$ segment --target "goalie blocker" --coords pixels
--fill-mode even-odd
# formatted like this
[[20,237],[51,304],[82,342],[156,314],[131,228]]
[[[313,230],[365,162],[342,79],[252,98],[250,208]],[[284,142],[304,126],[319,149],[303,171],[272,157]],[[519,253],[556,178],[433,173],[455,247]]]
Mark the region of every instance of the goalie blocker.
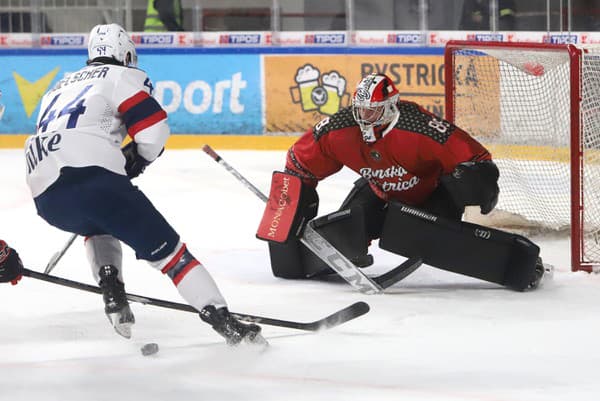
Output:
[[[301,243],[299,239],[302,235],[305,225],[316,216],[319,202],[318,196],[315,189],[303,184],[297,176],[275,171],[272,178],[269,196],[261,222],[256,235],[260,239],[268,241],[272,272],[274,276],[289,279],[297,279],[313,277],[320,274],[334,272],[322,260]],[[314,220],[310,223],[315,230],[326,239],[342,254],[350,260],[365,256],[367,252],[367,243],[364,214],[361,206],[356,206],[349,209],[332,213]]]
[[397,202],[390,202],[379,245],[382,249],[408,257],[421,257],[424,263],[448,271],[495,283],[520,291],[527,289],[538,279],[536,272],[540,248],[528,239],[522,236],[474,224],[449,220]]

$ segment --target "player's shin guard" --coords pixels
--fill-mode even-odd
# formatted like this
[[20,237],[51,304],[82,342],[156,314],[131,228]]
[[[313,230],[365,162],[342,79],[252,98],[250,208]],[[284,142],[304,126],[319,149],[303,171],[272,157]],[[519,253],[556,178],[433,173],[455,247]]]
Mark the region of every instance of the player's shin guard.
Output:
[[100,282],[99,271],[102,267],[109,265],[115,267],[118,272],[118,277],[121,282],[123,282],[122,268],[122,248],[119,240],[109,235],[97,235],[95,236],[87,237],[84,242],[86,251],[86,255],[96,282]]
[[187,249],[185,244],[179,243],[175,248],[173,252],[164,259],[149,263],[154,267],[160,270],[171,278],[178,291],[187,303],[200,311],[207,305],[214,305],[217,307],[227,306],[225,301],[213,279],[203,266]]

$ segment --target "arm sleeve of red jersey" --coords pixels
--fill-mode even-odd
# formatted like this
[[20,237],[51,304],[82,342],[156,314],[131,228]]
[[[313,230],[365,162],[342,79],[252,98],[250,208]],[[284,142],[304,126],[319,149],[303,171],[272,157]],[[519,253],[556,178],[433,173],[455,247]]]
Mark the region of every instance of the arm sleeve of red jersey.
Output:
[[124,72],[115,89],[116,94],[117,108],[129,136],[136,142],[139,155],[150,162],[156,159],[162,150],[170,134],[169,127],[167,123],[167,114],[160,105],[150,94],[149,78],[141,70],[129,69]]
[[339,171],[343,166],[343,164],[328,157],[325,150],[322,147],[321,141],[316,141],[313,136],[312,131],[308,131],[290,148],[287,154],[286,165],[285,171],[300,177],[305,184],[315,187],[319,181]]
[[493,159],[490,152],[482,145],[468,134],[460,129],[458,127],[449,137],[445,144],[438,147],[434,152],[437,159],[441,162],[443,173],[448,174],[452,172],[458,164],[465,162],[475,162]]

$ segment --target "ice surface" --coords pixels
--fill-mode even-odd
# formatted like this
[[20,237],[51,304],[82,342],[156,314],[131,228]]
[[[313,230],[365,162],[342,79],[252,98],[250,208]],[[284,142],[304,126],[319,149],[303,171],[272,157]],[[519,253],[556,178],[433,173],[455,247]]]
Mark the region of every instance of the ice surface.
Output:
[[[483,401],[600,400],[600,382],[595,374],[600,364],[600,277],[569,271],[568,238],[533,238],[541,247],[544,260],[557,266],[553,281],[536,292],[520,293],[425,266],[383,295],[362,296],[343,282],[288,281],[272,277],[265,243],[254,238],[264,204],[229,173],[200,150],[169,150],[135,182],[180,233],[190,248],[215,278],[234,311],[300,321],[313,321],[360,299],[371,304],[371,313],[329,331],[314,333],[264,326],[262,331],[272,345],[265,354],[246,348],[232,350],[195,314],[133,304],[136,320],[131,341],[118,336],[107,321],[100,296],[25,278],[16,286],[0,285],[0,400],[88,401],[142,400],[146,401],[335,400]],[[20,150],[0,150],[0,237],[17,249],[27,267],[41,272],[52,255],[68,240],[69,234],[58,231],[38,217],[24,181],[24,161]],[[129,292],[183,302],[167,277],[135,258],[132,251],[124,247],[125,280]],[[283,167],[284,151],[219,151],[220,155],[266,193],[272,171]],[[344,198],[357,175],[345,170],[319,184],[321,215],[334,210]],[[67,278],[93,284],[81,239],[76,241],[53,272]],[[379,273],[399,263],[402,258],[372,247],[377,263],[366,271]],[[152,341],[160,345],[160,352],[150,358],[142,356],[139,348]]]

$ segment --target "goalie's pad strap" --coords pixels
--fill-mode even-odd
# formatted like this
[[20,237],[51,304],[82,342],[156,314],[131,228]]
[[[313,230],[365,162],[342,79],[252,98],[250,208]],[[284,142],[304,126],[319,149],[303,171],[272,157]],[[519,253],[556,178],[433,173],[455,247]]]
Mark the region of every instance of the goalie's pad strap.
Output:
[[[298,213],[301,198],[302,183],[299,177],[281,172],[273,172],[269,197],[267,201],[263,216],[258,228],[256,236],[260,239],[281,243],[285,243],[292,233],[293,229],[299,229],[303,226],[299,220],[303,218],[302,214]],[[293,232],[294,236],[300,234]]]

